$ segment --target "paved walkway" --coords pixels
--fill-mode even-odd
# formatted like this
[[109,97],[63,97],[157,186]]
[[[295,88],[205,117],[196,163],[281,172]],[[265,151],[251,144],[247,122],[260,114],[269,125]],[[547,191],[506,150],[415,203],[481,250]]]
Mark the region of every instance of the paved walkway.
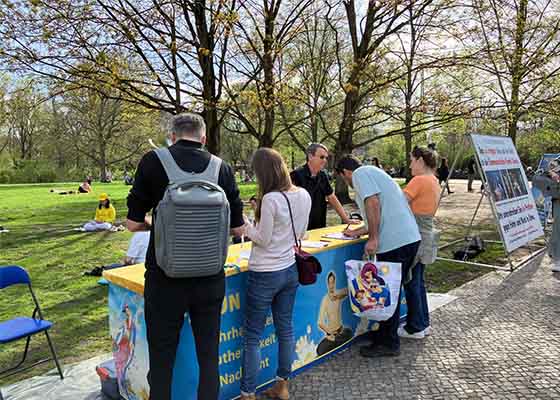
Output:
[[549,257],[545,257],[511,274],[494,272],[449,293],[459,296],[457,300],[436,310],[432,315],[433,335],[421,341],[403,339],[400,357],[371,360],[359,357],[358,344],[327,362],[299,376],[291,382],[292,398],[298,400],[361,399],[420,399],[441,400],[464,399],[560,399],[560,273],[551,274]]

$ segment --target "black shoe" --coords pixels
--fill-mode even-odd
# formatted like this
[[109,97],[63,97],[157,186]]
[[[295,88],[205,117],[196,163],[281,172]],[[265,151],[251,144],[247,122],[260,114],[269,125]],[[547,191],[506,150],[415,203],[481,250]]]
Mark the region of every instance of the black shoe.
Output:
[[449,191],[448,194],[453,194],[454,192],[453,191]]
[[359,351],[361,356],[366,358],[387,357],[392,357],[400,355],[400,350],[394,350],[384,346],[369,345],[367,346],[362,346]]

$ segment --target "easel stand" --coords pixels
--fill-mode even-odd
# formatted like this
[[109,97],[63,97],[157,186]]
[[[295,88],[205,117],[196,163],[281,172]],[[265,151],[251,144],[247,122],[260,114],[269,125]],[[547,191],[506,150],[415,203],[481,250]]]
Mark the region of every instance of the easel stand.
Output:
[[[506,265],[496,265],[464,260],[459,260],[442,257],[437,257],[438,260],[481,267],[484,267],[512,272],[517,269],[527,264],[539,256],[546,251],[547,247],[540,247],[529,243],[516,249],[509,253],[504,245],[503,236],[499,227],[497,230],[499,235],[502,240],[486,240],[487,243],[500,243],[504,248],[508,262]],[[491,199],[488,190],[489,186],[485,175],[481,166],[480,159],[475,151],[476,168],[483,183],[483,189],[477,205],[469,224],[466,236],[462,238],[454,240],[438,247],[439,251],[461,242],[465,242],[464,250],[467,250],[471,236],[474,222],[482,204],[484,197],[487,197],[495,220],[498,226],[498,214],[494,203]],[[531,253],[522,258],[518,263],[514,264],[511,255],[517,251],[528,247]],[[448,180],[450,179],[457,161],[462,153],[458,153],[453,163]],[[441,192],[442,196],[448,183],[446,180]]]
[[[463,260],[459,260],[443,257],[436,257],[440,260],[456,263],[484,267],[512,272],[517,269],[525,265],[546,251],[546,247],[536,247],[530,246],[522,246],[519,250],[528,247],[531,249],[531,253],[521,259],[518,263],[514,264],[511,256],[515,251],[510,253],[506,252],[506,256],[509,262],[505,265],[501,265],[489,264]],[[438,250],[442,250],[461,242],[466,242],[464,250],[468,247],[468,241],[464,239],[471,237],[473,225],[483,200],[487,196],[486,189],[482,193],[479,201],[471,219],[465,238],[456,239],[439,247]],[[503,245],[503,240],[486,240],[487,243],[498,243]]]

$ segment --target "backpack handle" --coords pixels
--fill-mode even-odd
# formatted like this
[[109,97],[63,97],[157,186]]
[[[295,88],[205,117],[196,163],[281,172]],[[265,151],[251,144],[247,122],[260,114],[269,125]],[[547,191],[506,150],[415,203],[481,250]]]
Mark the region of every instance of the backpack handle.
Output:
[[188,182],[181,184],[179,184],[178,188],[178,192],[181,193],[193,187],[198,186],[210,191],[217,191],[216,187],[207,182],[201,181],[197,181],[193,182]]

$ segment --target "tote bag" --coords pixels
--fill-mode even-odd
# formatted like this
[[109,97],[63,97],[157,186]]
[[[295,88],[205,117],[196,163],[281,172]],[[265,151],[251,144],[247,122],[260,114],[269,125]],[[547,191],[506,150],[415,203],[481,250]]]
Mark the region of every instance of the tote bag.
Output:
[[401,281],[402,268],[400,263],[377,261],[347,260],[345,264],[348,286],[348,291],[352,312],[359,317],[377,321],[385,321],[392,317],[399,303],[399,296]]

